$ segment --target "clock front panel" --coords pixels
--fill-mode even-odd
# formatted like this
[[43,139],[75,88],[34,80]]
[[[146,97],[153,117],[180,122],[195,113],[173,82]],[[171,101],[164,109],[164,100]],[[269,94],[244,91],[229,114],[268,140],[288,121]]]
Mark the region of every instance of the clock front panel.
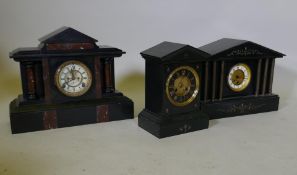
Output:
[[90,88],[92,84],[92,75],[90,69],[83,63],[79,61],[75,60],[71,60],[65,62],[59,66],[55,74],[55,84],[60,92],[67,96],[72,97],[78,97],[86,93]]
[[76,100],[89,99],[94,98],[95,94],[95,80],[94,63],[94,59],[91,57],[87,57],[81,58],[74,57],[70,58],[62,58],[50,59],[50,68],[51,86],[51,90],[52,100],[60,102],[71,100]]
[[165,74],[164,87],[165,91],[164,96],[164,100],[163,111],[168,114],[174,114],[186,112],[193,111],[199,108],[199,98],[201,86],[200,82],[201,80],[201,74],[200,65],[197,63],[190,64],[186,64],[182,65],[183,64],[169,65],[165,66]]
[[242,96],[251,95],[253,94],[255,90],[256,70],[256,60],[243,60],[238,62],[232,61],[226,61],[225,65],[224,78],[223,98]]

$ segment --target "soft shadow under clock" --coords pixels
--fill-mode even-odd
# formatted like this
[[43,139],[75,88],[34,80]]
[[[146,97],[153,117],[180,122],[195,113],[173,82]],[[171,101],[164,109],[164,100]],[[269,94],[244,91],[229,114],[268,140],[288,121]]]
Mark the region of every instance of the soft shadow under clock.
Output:
[[209,120],[209,128],[215,126],[217,123],[218,125],[218,120],[216,119],[211,119],[213,120]]

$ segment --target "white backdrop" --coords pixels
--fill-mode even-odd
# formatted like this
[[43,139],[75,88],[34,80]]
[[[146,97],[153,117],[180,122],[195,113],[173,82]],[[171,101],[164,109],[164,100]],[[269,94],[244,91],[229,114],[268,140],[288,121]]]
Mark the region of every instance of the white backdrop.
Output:
[[99,40],[99,44],[107,44],[118,47],[126,51],[128,53],[116,62],[117,79],[132,72],[144,72],[144,62],[138,53],[164,40],[200,46],[223,37],[228,37],[251,40],[259,43],[276,50],[287,54],[286,60],[278,61],[277,65],[284,65],[293,68],[296,62],[293,56],[296,49],[295,43],[297,39],[297,15],[296,11],[297,1],[291,0],[251,0],[247,1],[229,0],[215,0],[209,1],[187,0],[183,1],[177,0],[124,0],[49,0],[0,0],[0,49],[1,67],[10,68],[5,70],[12,74],[18,71],[18,65],[12,61],[8,60],[8,53],[12,50],[18,47],[31,46],[36,46],[38,43],[37,39],[50,32],[62,26],[70,26]]

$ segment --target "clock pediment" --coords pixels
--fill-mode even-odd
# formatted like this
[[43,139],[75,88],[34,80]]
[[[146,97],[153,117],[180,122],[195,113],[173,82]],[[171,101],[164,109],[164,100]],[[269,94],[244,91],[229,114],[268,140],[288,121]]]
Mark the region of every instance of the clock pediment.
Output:
[[266,53],[263,49],[257,48],[250,46],[245,45],[243,46],[242,46],[235,48],[232,49],[227,51],[223,54],[222,55],[229,57],[239,57],[256,56],[262,56],[267,55],[267,51]]
[[117,48],[105,45],[96,45],[97,40],[78,31],[72,28],[68,27],[62,27],[39,39],[40,43],[38,47],[28,48],[20,48],[16,49],[10,53],[10,57],[17,61],[40,60],[44,58],[67,57],[79,57],[100,56],[103,58],[115,57],[119,57],[126,53]]
[[210,56],[208,54],[203,52],[198,49],[188,45],[183,48],[175,52],[174,52],[163,58],[164,61],[173,62],[193,61],[201,61],[205,60]]
[[97,40],[91,37],[76,30],[70,27],[62,27],[58,29],[39,39],[40,42],[43,43],[47,44],[52,43],[96,43],[97,41]]
[[278,58],[285,56],[285,55],[281,53],[263,46],[253,42],[245,40],[240,40],[234,39],[224,38],[203,46],[198,49],[200,49],[210,54],[213,58],[226,57],[262,57],[264,56]]
[[146,59],[152,59],[159,60],[163,62],[171,62],[192,61],[197,61],[197,59],[200,61],[204,60],[209,57],[209,54],[205,53],[205,52],[198,49],[189,45],[180,44],[178,43],[167,42],[163,42],[153,47],[142,52],[141,53],[142,56]]
[[219,56],[224,57],[273,57],[275,58],[282,57],[285,55],[283,54],[265,47],[254,43],[249,41],[245,43],[230,49],[228,49],[219,54]]

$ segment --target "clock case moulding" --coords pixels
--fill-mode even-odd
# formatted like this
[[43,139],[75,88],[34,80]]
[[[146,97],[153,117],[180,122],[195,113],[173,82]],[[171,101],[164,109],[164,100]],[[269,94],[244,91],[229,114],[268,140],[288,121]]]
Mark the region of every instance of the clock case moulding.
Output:
[[[10,103],[10,111],[11,127],[12,133],[19,133],[50,129],[80,125],[118,120],[129,119],[133,118],[134,114],[133,101],[115,89],[114,74],[114,58],[123,56],[121,55],[126,53],[117,48],[101,45],[96,45],[97,40],[86,35],[70,27],[63,27],[39,39],[40,43],[39,47],[33,48],[19,48],[10,53],[10,57],[20,63],[20,68],[23,94],[20,95]],[[75,60],[81,62],[89,68],[92,76],[92,83],[90,89],[82,95],[77,97],[73,97],[67,96],[60,92],[55,84],[55,73],[57,68],[63,63],[70,60]]]
[[[224,38],[199,48],[195,48],[189,45],[169,42],[163,42],[140,53],[145,60],[145,108],[139,115],[138,122],[139,126],[156,136],[161,138],[193,131],[208,128],[208,120],[213,119],[278,110],[279,96],[272,93],[272,86],[275,58],[279,58],[286,55],[249,41]],[[165,90],[166,86],[166,79],[172,70],[181,66],[190,66],[197,70],[200,80],[200,85],[199,92],[195,100],[186,106],[179,107],[170,103],[166,96]],[[249,85],[243,90],[239,92],[234,92],[227,84],[227,79],[230,69],[239,62],[248,65],[251,70],[252,76]]]

